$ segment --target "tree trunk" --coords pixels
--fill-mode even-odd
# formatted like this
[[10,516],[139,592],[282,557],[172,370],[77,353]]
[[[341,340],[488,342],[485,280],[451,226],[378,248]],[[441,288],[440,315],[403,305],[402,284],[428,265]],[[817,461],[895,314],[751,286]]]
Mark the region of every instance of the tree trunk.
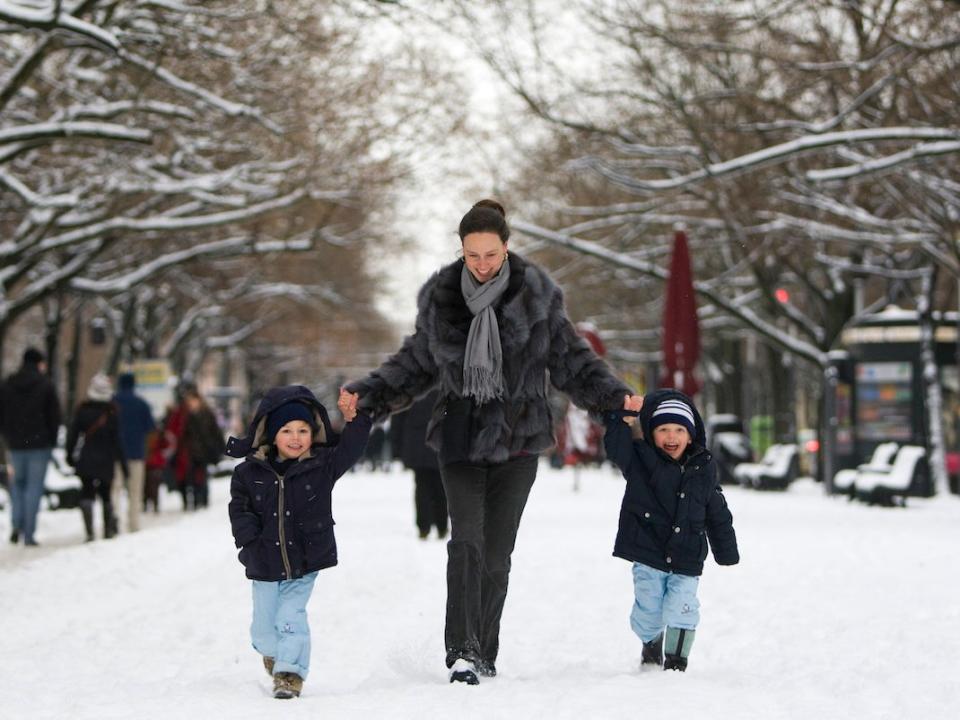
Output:
[[938,266],[932,266],[929,272],[923,275],[921,292],[917,300],[918,320],[920,326],[922,375],[924,383],[927,430],[926,436],[929,465],[935,492],[942,495],[949,495],[949,480],[946,468],[946,457],[943,426],[943,401],[938,366],[936,360],[934,338],[935,324],[932,315],[932,300],[936,284]]

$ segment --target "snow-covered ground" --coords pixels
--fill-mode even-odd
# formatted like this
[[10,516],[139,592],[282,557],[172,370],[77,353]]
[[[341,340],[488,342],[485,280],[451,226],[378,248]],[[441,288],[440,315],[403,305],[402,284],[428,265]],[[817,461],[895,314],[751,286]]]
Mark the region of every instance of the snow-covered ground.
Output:
[[[309,609],[314,641],[312,671],[299,701],[272,700],[269,681],[247,639],[251,594],[233,549],[226,514],[227,480],[213,482],[211,509],[184,516],[171,494],[161,515],[147,518],[143,532],[83,545],[79,511],[42,511],[38,535],[42,548],[0,546],[0,718],[142,719],[387,718],[692,718],[954,718],[960,707],[960,578],[960,498],[913,500],[907,509],[877,509],[824,496],[813,481],[800,481],[782,494],[728,489],[743,558],[740,566],[722,569],[709,560],[701,584],[702,618],[688,673],[638,672],[640,646],[627,625],[632,596],[629,563],[610,557],[622,484],[609,467],[582,472],[580,492],[572,492],[573,471],[553,471],[544,464],[529,502],[517,545],[503,625],[498,677],[474,687],[447,684],[443,661],[444,543],[419,540],[413,522],[412,479],[405,473],[352,472],[337,486],[334,501],[341,565],[321,573]],[[0,527],[6,537],[10,522],[5,515]]]

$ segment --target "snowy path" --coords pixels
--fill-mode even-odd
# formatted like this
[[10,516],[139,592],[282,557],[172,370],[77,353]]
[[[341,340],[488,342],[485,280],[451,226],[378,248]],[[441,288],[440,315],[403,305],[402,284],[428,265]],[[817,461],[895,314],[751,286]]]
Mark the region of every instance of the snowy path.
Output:
[[418,541],[412,519],[412,480],[405,473],[347,475],[334,493],[341,566],[321,573],[309,610],[314,639],[312,670],[301,699],[284,703],[268,697],[269,682],[248,642],[249,587],[235,558],[226,517],[227,482],[214,482],[211,510],[188,516],[177,513],[173,496],[165,498],[169,509],[139,533],[83,546],[78,511],[42,512],[39,535],[43,548],[0,547],[0,719],[93,719],[438,718],[734,718],[953,718],[960,707],[960,583],[956,572],[960,540],[960,498],[913,501],[908,509],[875,509],[823,497],[818,486],[803,480],[783,495],[728,489],[743,557],[741,566],[722,569],[709,560],[701,584],[702,620],[688,673],[638,673],[639,646],[626,621],[632,598],[629,565],[610,556],[622,484],[609,468],[584,472],[581,493],[571,493],[572,475],[542,466],[520,531],[504,622],[498,677],[471,688],[446,684],[442,642],[445,546],[436,540]]

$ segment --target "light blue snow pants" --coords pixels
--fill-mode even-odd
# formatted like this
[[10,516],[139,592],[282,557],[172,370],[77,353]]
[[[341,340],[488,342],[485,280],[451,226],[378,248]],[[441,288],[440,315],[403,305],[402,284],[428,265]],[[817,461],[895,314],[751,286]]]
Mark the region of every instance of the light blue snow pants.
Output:
[[38,513],[43,492],[46,472],[53,449],[9,450],[10,459],[14,470],[14,476],[10,483],[11,509],[11,529],[22,533],[26,542],[33,543]]
[[310,634],[306,610],[306,605],[312,592],[318,572],[312,572],[297,579],[274,582],[252,580],[253,604],[253,618],[251,626],[251,637],[253,646],[261,655],[274,658],[274,673],[284,672],[295,673],[305,680],[309,670],[311,649]]
[[632,567],[634,583],[635,599],[630,617],[631,627],[644,643],[652,641],[667,627],[690,630],[696,629],[699,621],[699,602],[696,594],[699,581],[696,577],[660,571],[641,563],[634,562]]

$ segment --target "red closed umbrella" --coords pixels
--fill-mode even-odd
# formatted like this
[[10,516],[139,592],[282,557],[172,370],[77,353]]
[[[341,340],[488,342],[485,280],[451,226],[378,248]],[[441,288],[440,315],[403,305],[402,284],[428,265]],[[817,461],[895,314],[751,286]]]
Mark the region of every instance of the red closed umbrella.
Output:
[[691,397],[699,391],[700,385],[694,375],[694,368],[698,360],[700,351],[699,334],[695,295],[693,287],[691,266],[686,234],[681,230],[676,230],[663,315],[663,357],[665,372],[660,382],[661,387],[678,389]]

